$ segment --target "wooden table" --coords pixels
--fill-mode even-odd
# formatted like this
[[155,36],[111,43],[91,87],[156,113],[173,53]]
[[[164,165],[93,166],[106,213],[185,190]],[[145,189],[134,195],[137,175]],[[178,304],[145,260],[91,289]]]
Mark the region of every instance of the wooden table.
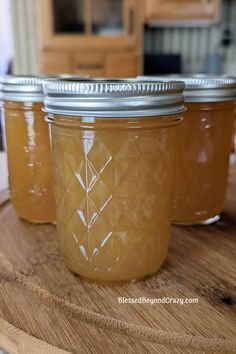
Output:
[[[235,239],[236,235],[236,163],[231,169],[226,207],[221,221],[211,226],[185,227],[173,227],[170,248],[167,260],[159,272],[154,277],[142,282],[117,286],[104,286],[86,282],[69,272],[65,267],[58,247],[56,229],[51,225],[36,226],[18,219],[5,193],[0,194],[0,281],[0,346],[11,353],[111,353],[195,353],[236,352],[236,327],[235,323],[236,303]],[[198,298],[198,304],[118,304],[118,297],[132,298],[161,299],[165,297],[177,299]]]

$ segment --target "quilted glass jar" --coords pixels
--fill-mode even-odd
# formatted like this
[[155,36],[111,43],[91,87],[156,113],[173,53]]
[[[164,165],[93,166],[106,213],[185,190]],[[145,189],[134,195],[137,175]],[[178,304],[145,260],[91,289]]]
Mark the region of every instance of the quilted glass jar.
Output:
[[[185,105],[187,110],[184,114],[184,121],[180,129],[181,138],[178,145],[174,201],[173,218],[173,223],[186,225],[191,224],[210,224],[220,219],[220,215],[223,210],[226,191],[230,152],[232,148],[232,141],[234,118],[234,104],[236,97],[236,79],[224,76],[219,77],[203,75],[187,76],[172,75],[165,77],[165,80],[183,80],[186,85],[185,95],[186,99]],[[157,81],[161,77],[156,77]]]
[[[194,103],[186,102],[187,111],[184,116],[185,120],[181,128],[182,139],[180,140],[179,149],[177,156],[177,162],[174,205],[173,218],[173,222],[179,224],[210,224],[219,220],[221,212],[223,211],[226,192],[230,153],[232,148],[232,136],[234,120],[234,102],[230,101],[228,102],[210,102]],[[194,134],[189,133],[194,130]]]
[[12,203],[18,215],[25,220],[36,223],[51,222],[55,221],[55,203],[53,194],[52,173],[48,125],[45,121],[45,113],[42,112],[43,100],[43,90],[42,83],[45,77],[13,76],[7,76],[2,79],[3,112],[5,120],[5,130],[9,177],[9,183]]
[[49,112],[48,119],[51,131],[57,216],[57,226],[61,248],[68,268],[86,279],[107,283],[137,280],[155,273],[164,261],[167,253],[170,234],[170,215],[172,203],[172,193],[175,164],[175,155],[178,125],[181,120],[180,114],[183,110],[183,83],[144,83],[140,85],[136,80],[122,81],[98,81],[69,82],[45,83],[45,110]]
[[[177,165],[173,217],[173,221],[178,224],[210,224],[219,220],[224,207],[227,184],[228,171],[229,167],[229,159],[232,146],[232,140],[234,120],[234,107],[236,96],[236,80],[232,78],[208,76],[198,76],[194,77],[181,77],[186,85],[186,104],[187,110],[184,116],[185,118],[181,130],[181,138],[177,155]],[[177,75],[175,79],[180,79]]]

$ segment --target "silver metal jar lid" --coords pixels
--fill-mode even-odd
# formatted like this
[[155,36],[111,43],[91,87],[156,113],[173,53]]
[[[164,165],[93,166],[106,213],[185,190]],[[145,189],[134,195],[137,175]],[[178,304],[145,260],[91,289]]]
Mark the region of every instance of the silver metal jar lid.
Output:
[[[0,77],[0,98],[4,100],[8,100],[24,102],[43,102],[44,97],[43,90],[43,83],[45,80],[49,80],[53,81],[59,78],[65,79],[68,78],[74,78],[79,76],[64,74],[63,75],[53,76],[42,75],[32,76],[11,75],[7,75]],[[84,78],[80,77],[81,81]],[[83,77],[87,79],[87,76]]]
[[57,77],[52,77],[41,75],[43,76],[25,76],[17,75],[13,76],[11,75],[7,75],[2,77],[0,81],[1,82],[2,100],[8,100],[26,102],[43,102],[44,95],[43,94],[43,83],[46,79],[49,80],[55,80]]
[[216,102],[229,101],[236,100],[236,79],[232,77],[227,76],[203,75],[205,74],[193,75],[187,75],[171,74],[173,75],[159,76],[140,76],[136,77],[141,81],[152,80],[165,80],[163,81],[174,80],[183,81],[186,86],[185,93],[186,102]]
[[43,83],[45,97],[44,104],[46,112],[63,115],[78,116],[77,115],[103,117],[128,117],[164,115],[175,114],[185,111],[183,90],[185,86],[183,82],[158,82],[147,81],[141,82],[136,79],[123,79],[117,80],[96,79],[94,80],[63,80],[51,81]]

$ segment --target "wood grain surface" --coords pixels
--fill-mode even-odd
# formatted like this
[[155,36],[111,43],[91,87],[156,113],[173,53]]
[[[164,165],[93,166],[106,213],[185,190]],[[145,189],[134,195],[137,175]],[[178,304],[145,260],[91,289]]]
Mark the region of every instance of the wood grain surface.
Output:
[[[225,212],[217,224],[210,226],[184,227],[172,227],[172,237],[168,257],[158,274],[147,280],[138,283],[113,286],[98,285],[84,281],[66,269],[58,245],[55,227],[51,225],[33,225],[23,221],[18,218],[10,203],[6,201],[6,195],[0,194],[0,201],[5,201],[0,207],[0,335],[6,336],[3,323],[7,322],[29,335],[51,345],[72,353],[195,353],[236,352],[236,274],[235,270],[236,204],[236,164],[231,167]],[[118,304],[118,297],[133,298],[198,298],[198,304]],[[38,351],[32,349],[31,353],[46,353],[38,340]],[[18,335],[16,347],[21,345]]]

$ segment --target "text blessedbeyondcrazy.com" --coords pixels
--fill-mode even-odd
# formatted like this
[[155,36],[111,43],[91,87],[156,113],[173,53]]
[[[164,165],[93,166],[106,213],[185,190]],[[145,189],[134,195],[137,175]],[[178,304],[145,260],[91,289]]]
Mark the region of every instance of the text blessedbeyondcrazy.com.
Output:
[[122,297],[118,297],[117,300],[119,304],[148,304],[152,305],[157,304],[176,304],[180,305],[189,304],[198,304],[199,300],[198,298],[174,298],[170,297],[154,298],[141,297],[137,298],[132,297],[130,298]]

